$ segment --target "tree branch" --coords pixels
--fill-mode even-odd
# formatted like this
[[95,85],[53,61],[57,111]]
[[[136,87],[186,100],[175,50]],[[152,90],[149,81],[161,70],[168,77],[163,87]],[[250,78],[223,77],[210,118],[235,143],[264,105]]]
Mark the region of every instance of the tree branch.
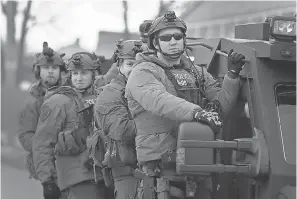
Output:
[[57,17],[56,16],[52,16],[50,19],[42,22],[38,22],[34,21],[36,19],[33,19],[33,23],[30,28],[32,28],[36,26],[41,26],[55,23],[57,21]]
[[128,9],[128,2],[125,0],[123,0],[122,3],[124,10],[123,15],[125,27],[124,34],[124,38],[125,40],[129,39],[130,35],[128,25],[128,15],[127,17]]
[[[32,1],[30,0],[28,2],[27,0],[27,5],[23,12],[23,20],[22,25],[21,34],[18,51],[17,66],[17,75],[20,75],[19,72],[21,68],[21,66],[23,62],[24,53],[25,49],[25,43],[26,37],[28,30],[27,24],[30,18],[30,14],[32,3]],[[17,81],[18,81],[19,78],[17,78]],[[18,83],[20,83],[19,82],[15,82]]]
[[3,3],[3,1],[1,1],[1,5],[2,11],[5,16],[7,16],[7,11],[6,4]]

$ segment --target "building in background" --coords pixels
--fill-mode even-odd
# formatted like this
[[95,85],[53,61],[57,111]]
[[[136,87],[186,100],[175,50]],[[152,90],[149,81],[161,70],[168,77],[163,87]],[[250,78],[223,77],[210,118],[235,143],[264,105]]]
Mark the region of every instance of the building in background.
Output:
[[65,60],[71,59],[70,58],[74,53],[81,52],[87,52],[87,50],[86,50],[82,48],[81,48],[80,44],[80,40],[78,37],[74,43],[63,47],[57,50],[57,52],[61,53],[65,53],[65,56],[62,58]]
[[[97,54],[105,56],[108,60],[113,55],[115,48],[115,42],[123,38],[123,32],[116,32],[104,31],[100,31],[98,37],[98,41],[96,51]],[[133,40],[139,40],[140,38],[140,37],[139,33],[130,33],[130,39]]]
[[268,16],[282,15],[283,16],[293,16],[296,12],[296,1],[192,1],[184,3],[183,7],[183,11],[180,17],[185,20],[188,27],[187,35],[190,37],[216,38],[223,37],[234,37],[234,26],[237,24],[264,22],[265,18]]

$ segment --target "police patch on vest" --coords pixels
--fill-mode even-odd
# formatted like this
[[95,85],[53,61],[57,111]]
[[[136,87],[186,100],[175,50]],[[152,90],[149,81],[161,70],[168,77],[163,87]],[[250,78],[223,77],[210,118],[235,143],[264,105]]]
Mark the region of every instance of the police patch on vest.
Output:
[[179,86],[184,87],[192,87],[196,84],[195,83],[194,77],[184,70],[173,70],[171,71],[174,76],[176,80],[179,85]]
[[90,105],[95,104],[96,100],[97,99],[86,99],[85,102],[86,103]]
[[83,100],[84,107],[89,107],[87,106],[93,105],[97,102],[96,101],[97,96],[95,95],[91,95],[83,97],[82,102]]
[[43,106],[41,110],[40,119],[41,122],[45,121],[49,116],[51,114],[52,110],[51,111],[50,107],[46,106]]

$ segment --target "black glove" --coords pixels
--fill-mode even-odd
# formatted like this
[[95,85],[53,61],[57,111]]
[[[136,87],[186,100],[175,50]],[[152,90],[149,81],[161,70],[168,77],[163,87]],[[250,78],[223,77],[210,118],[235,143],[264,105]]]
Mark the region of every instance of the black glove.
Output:
[[220,116],[221,110],[221,106],[219,101],[217,100],[213,100],[211,101],[205,106],[205,110],[211,112],[217,112]]
[[113,62],[114,63],[118,62],[117,61],[117,55],[114,53],[112,57],[111,58],[111,59]]
[[43,191],[44,199],[59,199],[61,195],[60,189],[59,188],[56,183],[52,181],[47,181],[49,182],[45,182],[41,185],[43,186]]
[[93,168],[94,162],[92,158],[88,157],[89,158],[85,159],[83,163],[86,168],[90,171],[94,169]]
[[194,116],[193,116],[195,121],[200,122],[206,124],[211,128],[213,132],[218,133],[219,133],[222,126],[222,122],[220,118],[218,113],[216,112],[211,112],[204,110],[200,111],[198,111],[194,112]]
[[228,73],[231,78],[235,78],[238,77],[239,74],[243,67],[243,66],[245,63],[244,61],[245,57],[244,55],[237,53],[235,53],[233,49],[231,49],[228,54]]

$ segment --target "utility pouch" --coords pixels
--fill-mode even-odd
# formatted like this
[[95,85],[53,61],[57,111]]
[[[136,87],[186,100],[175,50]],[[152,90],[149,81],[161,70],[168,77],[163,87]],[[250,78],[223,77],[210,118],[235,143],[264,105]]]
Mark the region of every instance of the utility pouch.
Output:
[[76,155],[80,153],[84,150],[82,144],[78,144],[73,134],[72,130],[66,130],[68,131],[63,131],[58,134],[58,141],[55,147],[54,151],[55,155],[59,156],[63,156]]

